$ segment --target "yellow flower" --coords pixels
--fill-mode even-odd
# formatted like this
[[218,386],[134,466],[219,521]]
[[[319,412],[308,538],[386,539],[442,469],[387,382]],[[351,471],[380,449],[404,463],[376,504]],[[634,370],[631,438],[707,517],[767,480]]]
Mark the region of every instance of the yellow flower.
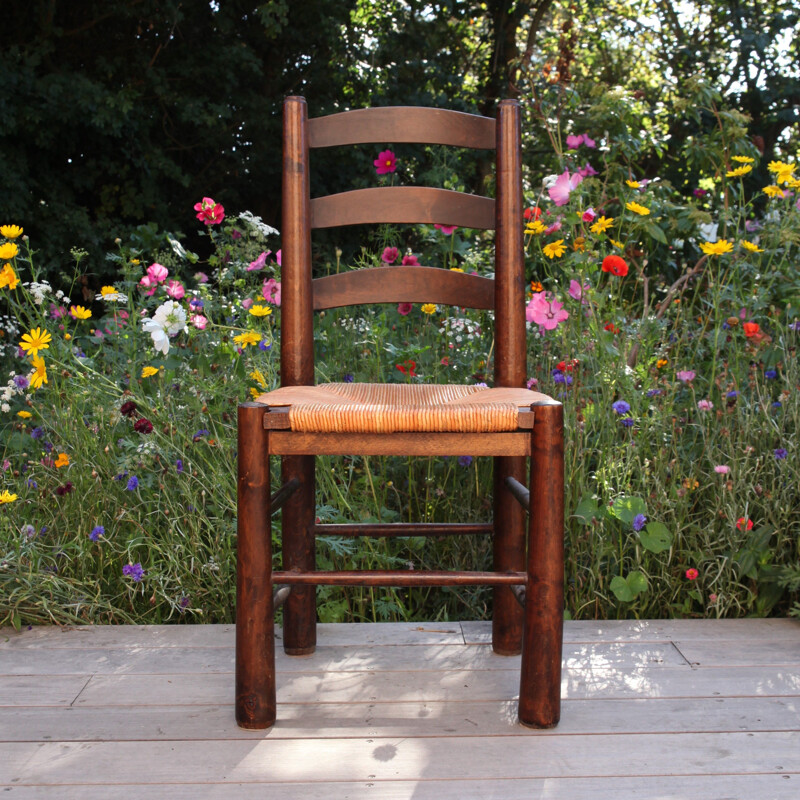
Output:
[[669,362],[668,361],[667,359],[663,358],[662,359],[658,359],[656,363],[656,367],[657,369],[661,369],[667,366]]
[[450,271],[462,273],[465,271],[461,268],[457,267],[449,267]]
[[72,339],[72,335],[69,333],[67,331],[64,335],[65,341],[69,341]]
[[10,503],[17,500],[17,494],[10,494],[7,489],[0,493],[0,504]]
[[260,397],[261,393],[258,389],[257,389],[253,387],[252,386],[249,390],[250,395],[254,398]]
[[752,171],[752,167],[745,165],[736,168],[727,172],[726,175],[727,178],[732,178],[744,176]]
[[776,175],[776,184],[786,183],[793,178],[793,172],[795,168],[795,165],[780,161],[773,161],[768,164],[768,170]]
[[430,315],[434,314],[437,310],[437,306],[432,303],[426,303],[421,306],[421,311],[426,314]]
[[32,357],[32,364],[35,371],[30,377],[30,386],[35,389],[41,387],[43,383],[47,385],[48,381],[45,362],[43,358],[36,356]]
[[23,233],[23,229],[19,226],[15,225],[4,225],[0,227],[0,233],[4,237],[8,239],[14,239],[18,237]]
[[630,180],[626,180],[626,184],[631,188],[637,189],[641,187],[641,185],[638,181]]
[[255,304],[249,309],[249,313],[254,316],[260,317],[267,316],[272,314],[272,309],[268,306],[264,306],[260,304]]
[[590,227],[590,231],[595,234],[599,234],[604,232],[611,227],[614,221],[614,218],[607,218],[604,216],[600,216]]
[[610,239],[609,237],[609,242],[615,247],[620,250],[624,250],[624,244],[616,240]]
[[575,252],[585,252],[585,237],[577,237],[573,243],[572,247]]
[[234,337],[234,341],[242,346],[242,348],[246,348],[249,345],[257,345],[261,340],[262,336],[254,331],[247,331]]
[[719,255],[728,253],[733,250],[733,244],[724,239],[713,242],[705,242],[700,245],[702,252],[708,255]]
[[744,164],[750,164],[754,163],[755,159],[745,156],[731,156],[731,160]]
[[19,250],[18,246],[12,242],[7,242],[0,245],[0,259],[10,259],[14,257],[18,254]]
[[12,290],[16,288],[20,281],[13,269],[10,263],[6,263],[0,273],[0,288],[7,287]]
[[260,370],[257,369],[250,373],[250,378],[256,381],[264,388],[266,388],[266,380],[263,374]]
[[763,249],[759,248],[757,244],[744,240],[740,242],[740,246],[747,250],[751,252],[759,253],[764,251]]
[[49,349],[49,343],[52,339],[51,334],[46,330],[36,328],[31,330],[30,334],[24,334],[19,344],[21,348],[25,351],[27,355],[36,356],[40,350]]
[[534,293],[541,293],[544,289],[542,283],[535,280],[531,282],[531,291]]
[[528,221],[526,225],[525,233],[530,234],[540,234],[545,231],[547,227],[539,220]]
[[31,412],[25,411],[26,410],[21,410],[17,412],[17,416],[22,417],[20,418],[27,419],[32,417],[32,416]]
[[626,202],[626,208],[631,211],[639,215],[645,216],[651,213],[649,209],[641,205],[634,202]]
[[544,255],[552,259],[555,257],[559,257],[563,255],[567,248],[563,244],[564,240],[560,239],[555,242],[550,243],[544,246],[543,251]]
[[782,190],[776,185],[770,185],[763,188],[763,192],[772,198],[778,197],[782,199],[786,196],[783,190]]
[[70,311],[71,315],[77,319],[84,320],[89,318],[92,316],[91,311],[82,306],[76,306],[74,305],[70,307]]
[[147,378],[155,375],[159,372],[158,368],[149,365],[142,368],[141,378]]
[[57,469],[62,467],[69,465],[70,461],[68,455],[62,452],[58,456],[54,463]]

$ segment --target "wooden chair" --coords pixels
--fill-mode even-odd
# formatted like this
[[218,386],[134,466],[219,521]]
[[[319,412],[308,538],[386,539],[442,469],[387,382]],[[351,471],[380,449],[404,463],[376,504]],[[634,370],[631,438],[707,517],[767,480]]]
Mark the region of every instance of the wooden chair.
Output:
[[[289,655],[310,654],[316,645],[316,584],[374,586],[493,585],[493,649],[503,655],[522,653],[518,720],[528,726],[550,727],[559,721],[563,609],[563,420],[561,403],[526,389],[525,294],[519,104],[511,99],[500,102],[497,120],[447,110],[397,107],[357,110],[309,120],[303,97],[288,97],[284,109],[281,347],[281,388],[238,406],[238,521],[236,659],[236,717],[241,728],[268,728],[276,719],[274,610],[284,601],[283,647]],[[495,310],[495,388],[409,385],[315,385],[312,324],[314,310],[371,302],[428,302]],[[320,454],[402,455],[457,455],[494,456],[493,524],[316,525],[314,456]],[[378,187],[309,199],[309,148],[368,143],[409,142],[496,149],[496,199],[424,187]],[[311,229],[356,223],[440,223],[496,231],[495,279],[419,266],[376,268],[311,279]],[[493,571],[315,571],[315,537],[327,534],[361,536],[487,533],[493,536]],[[271,514],[282,505],[282,571],[271,571]],[[282,456],[282,487],[271,497],[269,456]],[[530,457],[530,489],[523,487],[526,457]]]

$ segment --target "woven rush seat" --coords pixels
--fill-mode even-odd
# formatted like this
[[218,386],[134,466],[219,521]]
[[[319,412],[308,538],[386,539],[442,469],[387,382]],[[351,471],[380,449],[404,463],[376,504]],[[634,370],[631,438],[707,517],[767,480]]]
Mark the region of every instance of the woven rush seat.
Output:
[[344,433],[449,432],[475,433],[509,431],[518,429],[518,411],[542,399],[545,395],[525,389],[508,387],[489,388],[481,386],[414,384],[330,383],[316,386],[285,386],[258,396],[257,402],[276,407],[289,406],[290,427],[293,431]]

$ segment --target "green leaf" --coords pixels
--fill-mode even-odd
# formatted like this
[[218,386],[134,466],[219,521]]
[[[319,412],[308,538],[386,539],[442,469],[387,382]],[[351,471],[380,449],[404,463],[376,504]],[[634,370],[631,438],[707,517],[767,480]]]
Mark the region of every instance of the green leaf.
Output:
[[652,238],[661,243],[666,245],[667,241],[666,237],[661,227],[652,222],[645,225],[645,229]]
[[644,574],[639,571],[633,571],[627,576],[626,581],[633,595],[635,596],[646,591],[648,587],[647,580]]
[[626,578],[619,576],[615,576],[610,583],[610,588],[620,602],[631,602],[640,594],[648,588],[647,580],[643,573],[635,571],[628,574]]
[[657,522],[649,522],[645,529],[639,532],[640,541],[645,550],[657,554],[669,549],[672,545],[672,535],[663,523]]
[[595,498],[588,494],[584,494],[581,498],[572,516],[577,518],[586,524],[591,524],[592,518],[597,518],[600,514],[598,504]]
[[646,506],[645,502],[642,498],[634,496],[619,496],[615,500],[610,509],[610,513],[625,524],[631,525],[635,517],[640,514],[646,515]]

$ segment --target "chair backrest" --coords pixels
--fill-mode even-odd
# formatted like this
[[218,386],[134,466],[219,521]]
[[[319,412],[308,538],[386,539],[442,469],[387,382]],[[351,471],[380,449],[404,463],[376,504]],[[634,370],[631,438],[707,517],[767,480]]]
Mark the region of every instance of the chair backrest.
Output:
[[[518,101],[502,100],[495,119],[442,109],[413,107],[382,107],[358,110],[309,119],[304,98],[291,95],[284,102],[281,349],[281,385],[314,385],[313,334],[313,310],[353,304],[388,302],[427,302],[495,310],[495,386],[523,387],[526,379],[524,246],[520,140],[520,111]],[[309,149],[363,143],[405,143],[436,144],[496,151],[496,199],[429,187],[376,187],[310,199]],[[435,268],[401,266],[352,271],[313,280],[311,272],[311,229],[386,221],[392,223],[437,223],[470,228],[495,229],[495,279]]]

